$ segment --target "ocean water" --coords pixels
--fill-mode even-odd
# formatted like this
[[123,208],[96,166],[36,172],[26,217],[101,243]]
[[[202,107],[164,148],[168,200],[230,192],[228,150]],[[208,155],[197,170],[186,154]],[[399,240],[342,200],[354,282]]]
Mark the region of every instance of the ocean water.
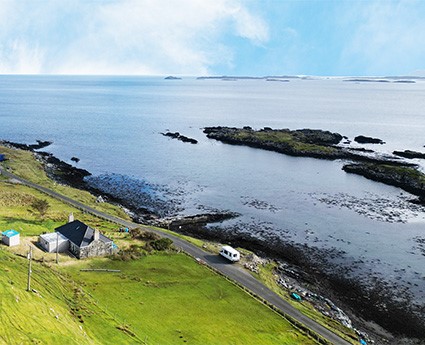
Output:
[[[334,262],[352,270],[353,274],[364,277],[376,275],[385,279],[396,287],[407,286],[418,301],[425,301],[425,245],[420,243],[425,237],[425,208],[409,204],[410,195],[396,188],[377,183],[342,171],[343,162],[293,157],[246,147],[228,145],[206,138],[202,131],[205,126],[240,126],[284,128],[313,128],[338,132],[351,139],[360,134],[384,139],[385,145],[355,145],[385,153],[407,149],[425,152],[425,81],[419,80],[415,83],[396,83],[348,82],[338,78],[294,79],[284,83],[261,80],[240,80],[234,81],[185,79],[181,80],[166,80],[156,77],[30,76],[0,76],[0,138],[18,142],[33,143],[36,139],[54,141],[46,150],[63,160],[88,170],[95,176],[123,176],[155,190],[159,198],[172,198],[179,204],[174,213],[191,214],[217,209],[238,212],[242,216],[221,226],[231,229],[235,227],[260,237],[277,236],[282,240],[317,248],[342,252]],[[159,134],[168,130],[197,139],[200,143],[193,145],[170,139]],[[78,164],[69,160],[73,155],[81,159]],[[417,163],[424,167],[420,160],[412,160]]]

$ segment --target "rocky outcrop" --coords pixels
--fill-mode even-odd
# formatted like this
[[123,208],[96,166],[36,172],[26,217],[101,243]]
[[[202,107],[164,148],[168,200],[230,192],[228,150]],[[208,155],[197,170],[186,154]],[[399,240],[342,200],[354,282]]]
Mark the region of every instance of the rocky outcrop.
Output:
[[404,166],[387,164],[367,163],[357,163],[355,164],[348,164],[343,166],[343,170],[349,173],[354,173],[365,177],[369,179],[398,187],[419,197],[420,203],[425,203],[425,174],[421,172],[416,168],[412,166]]
[[52,144],[52,142],[50,141],[46,141],[36,140],[37,144],[28,145],[28,144],[17,143],[8,141],[2,141],[2,145],[3,144],[13,147],[23,150],[30,151],[32,151],[44,148]]
[[83,189],[87,187],[84,178],[91,175],[87,170],[74,167],[66,162],[62,161],[55,157],[51,153],[43,152],[35,152],[36,158],[41,161],[48,176],[52,179],[64,184],[68,184],[74,187]]
[[179,132],[168,132],[164,133],[161,133],[161,134],[170,138],[179,140],[186,143],[197,144],[198,142],[196,139],[190,138],[180,134]]
[[239,216],[239,214],[232,212],[215,212],[211,213],[207,213],[188,216],[180,216],[160,219],[156,220],[153,224],[161,227],[182,232],[190,231],[188,229],[194,230],[198,230],[206,225],[210,223],[215,223],[234,218]]
[[168,76],[163,79],[167,80],[180,80],[183,78],[172,76]]
[[404,151],[394,151],[393,154],[402,157],[412,159],[417,158],[421,159],[425,159],[425,153],[418,152],[416,151],[406,150]]
[[334,146],[342,140],[342,136],[337,133],[332,133],[328,131],[307,129],[294,130],[284,129],[273,129],[266,127],[260,130],[254,130],[250,127],[237,128],[231,127],[207,127],[203,129],[208,138],[218,140],[229,144],[242,145],[278,152],[293,156],[302,156],[326,159],[331,159],[348,158],[347,152],[342,149]]
[[354,137],[354,141],[361,144],[384,144],[386,143],[382,140],[378,138],[369,137],[361,135]]

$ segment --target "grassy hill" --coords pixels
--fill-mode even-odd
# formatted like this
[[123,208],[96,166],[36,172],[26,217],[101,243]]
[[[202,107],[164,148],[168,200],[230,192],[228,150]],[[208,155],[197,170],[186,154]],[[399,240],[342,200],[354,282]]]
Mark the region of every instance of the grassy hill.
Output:
[[[314,344],[314,342],[298,332],[287,321],[231,283],[202,266],[186,255],[175,253],[156,253],[129,261],[120,261],[108,259],[74,260],[65,261],[58,266],[52,263],[32,262],[32,292],[26,292],[28,261],[2,247],[0,251],[0,286],[1,302],[0,325],[0,343],[11,344],[185,344]],[[81,268],[105,268],[121,270],[117,273],[92,271],[80,272]]]
[[[127,234],[116,232],[118,226],[86,214],[30,188],[0,178],[0,230],[15,229],[21,233],[21,246],[9,248],[0,244],[0,344],[268,344],[316,344],[313,340],[306,337],[279,315],[230,282],[184,254],[173,251],[161,252],[145,252],[137,259],[124,261],[108,258],[79,261],[61,253],[59,265],[55,264],[55,254],[45,253],[35,246],[39,234],[52,231],[65,222],[69,213],[93,227],[100,229],[123,249],[132,243]],[[21,175],[82,201],[121,216],[122,211],[115,206],[96,203],[90,194],[63,186],[58,186],[44,176],[38,165],[28,153],[10,149],[7,165]],[[28,262],[26,255],[30,244],[34,249],[31,292],[26,291]],[[30,206],[35,199],[45,199],[51,206],[42,217]],[[120,269],[118,273],[91,271],[82,273],[82,268],[101,268]],[[23,159],[27,163],[22,165],[19,159]]]

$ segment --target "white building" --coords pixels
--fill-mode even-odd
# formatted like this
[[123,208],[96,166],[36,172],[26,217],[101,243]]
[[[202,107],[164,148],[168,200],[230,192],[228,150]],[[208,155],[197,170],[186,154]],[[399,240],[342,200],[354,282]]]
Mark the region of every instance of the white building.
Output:
[[7,230],[3,232],[2,233],[2,242],[9,246],[13,246],[21,244],[20,243],[20,237],[18,232],[14,230]]
[[56,252],[56,248],[58,245],[58,252],[66,252],[69,248],[69,240],[64,236],[60,233],[56,232],[52,233],[49,233],[40,235],[39,240],[39,242],[42,248],[48,252]]

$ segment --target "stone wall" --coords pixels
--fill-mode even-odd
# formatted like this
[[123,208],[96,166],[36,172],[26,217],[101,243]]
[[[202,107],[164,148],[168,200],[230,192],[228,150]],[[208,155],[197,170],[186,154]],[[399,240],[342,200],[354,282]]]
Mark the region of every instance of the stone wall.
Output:
[[100,241],[94,241],[89,245],[80,249],[79,258],[81,259],[91,257],[110,255],[113,253],[113,243],[111,242],[105,243],[99,240]]

